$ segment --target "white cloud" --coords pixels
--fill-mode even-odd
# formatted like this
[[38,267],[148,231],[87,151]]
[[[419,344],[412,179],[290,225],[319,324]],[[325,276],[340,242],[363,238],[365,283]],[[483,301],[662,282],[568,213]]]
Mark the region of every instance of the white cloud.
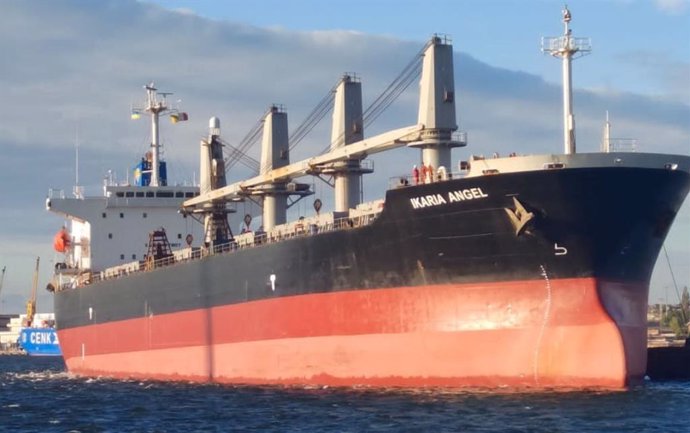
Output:
[[686,11],[690,4],[690,0],[654,0],[655,4],[657,8],[664,12],[674,14],[680,14]]
[[197,13],[193,10],[189,8],[185,8],[181,7],[179,8],[175,8],[171,10],[174,12],[176,12],[185,15],[197,15]]
[[681,61],[673,59],[664,51],[637,51],[633,52],[629,52],[619,56],[621,62],[631,66],[633,70],[638,70],[640,79],[645,79],[661,90],[658,97],[664,98],[670,101],[675,101],[690,105],[690,62],[686,61]]

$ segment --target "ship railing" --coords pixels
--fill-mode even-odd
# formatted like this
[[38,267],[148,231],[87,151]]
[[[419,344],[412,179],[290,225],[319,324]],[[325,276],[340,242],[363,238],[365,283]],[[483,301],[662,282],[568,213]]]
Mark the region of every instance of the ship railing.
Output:
[[451,172],[443,170],[433,172],[433,175],[428,175],[425,177],[421,175],[417,176],[411,174],[407,175],[397,176],[389,178],[389,182],[388,189],[394,189],[426,184],[436,183],[461,178],[467,174],[467,170],[453,171]]
[[73,186],[73,190],[72,193],[74,197],[80,199],[84,199],[84,187],[82,186]]
[[65,194],[63,189],[58,189],[50,188],[48,192],[48,198],[51,199],[63,199],[65,198]]
[[[348,216],[337,218],[325,223],[317,224],[306,220],[298,220],[297,222],[280,226],[268,232],[261,231],[244,233],[236,236],[233,240],[227,243],[216,245],[213,250],[214,254],[232,253],[236,251],[255,247],[267,244],[279,242],[294,238],[301,237],[312,236],[323,233],[351,229],[369,225],[377,218],[380,213],[382,208],[378,208],[352,216]],[[203,257],[209,254],[208,250],[202,248],[192,253],[194,254],[188,258],[192,260]]]
[[114,267],[98,272],[86,272],[78,276],[76,283],[78,287],[105,280],[124,277],[134,273],[145,272],[164,267],[197,260],[210,255],[231,254],[239,250],[257,247],[265,244],[281,242],[293,238],[311,236],[334,231],[348,230],[368,225],[374,222],[380,214],[383,207],[383,200],[375,202],[373,206],[353,211],[351,215],[335,218],[324,223],[315,224],[312,219],[303,219],[296,222],[279,226],[269,232],[251,232],[238,235],[231,241],[213,246],[212,251],[205,247],[190,247],[174,251],[172,256],[156,259],[147,259],[140,261],[135,261]]
[[368,171],[374,171],[374,161],[369,159],[364,159],[359,161],[360,165],[360,169],[361,168]]
[[140,267],[139,262],[131,262],[129,263],[110,268],[103,271],[103,276],[105,279],[110,278],[127,275],[135,272],[139,271]]
[[302,223],[298,222],[277,228],[269,232],[252,232],[239,235],[235,237],[235,243],[228,250],[252,248],[264,244],[280,242],[291,238],[311,236],[328,232],[350,229],[365,226],[371,224],[380,213],[380,209],[354,216],[347,216],[334,219],[328,222],[317,224],[306,220]]
[[638,147],[638,140],[630,138],[617,138],[615,139],[609,139],[608,152],[636,152]]

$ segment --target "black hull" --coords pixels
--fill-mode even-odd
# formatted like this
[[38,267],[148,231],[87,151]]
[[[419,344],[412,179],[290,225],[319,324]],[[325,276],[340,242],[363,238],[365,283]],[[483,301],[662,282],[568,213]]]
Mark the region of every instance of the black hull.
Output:
[[[550,279],[589,278],[647,285],[659,251],[672,222],[690,187],[690,177],[686,171],[642,168],[611,167],[545,170],[475,177],[388,190],[384,210],[371,225],[300,237],[168,266],[151,271],[103,281],[74,290],[62,290],[55,294],[55,308],[58,328],[62,330],[88,325],[288,296],[395,287]],[[519,234],[507,215],[517,207],[514,198],[534,217]],[[269,275],[276,275],[275,288],[270,284]]]

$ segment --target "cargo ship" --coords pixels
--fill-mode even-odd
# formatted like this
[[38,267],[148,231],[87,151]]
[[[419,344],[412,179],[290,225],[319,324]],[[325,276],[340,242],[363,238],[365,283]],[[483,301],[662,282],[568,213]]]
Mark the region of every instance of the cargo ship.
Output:
[[[200,145],[200,186],[195,196],[179,200],[183,215],[200,222],[199,243],[173,250],[164,224],[138,239],[146,256],[105,268],[81,265],[57,267],[53,288],[58,331],[67,368],[74,374],[147,379],[253,384],[407,387],[624,388],[643,379],[646,365],[646,309],[651,273],[662,244],[690,188],[690,156],[614,151],[608,141],[598,153],[576,153],[570,84],[570,61],[590,48],[587,39],[571,37],[568,9],[563,12],[564,35],[544,40],[544,50],[564,61],[564,154],[471,156],[455,165],[450,150],[466,146],[467,136],[457,132],[452,46],[449,39],[434,35],[420,55],[421,73],[418,123],[364,139],[360,80],[346,74],[334,89],[333,125],[329,152],[290,164],[286,111],[272,105],[263,118],[261,169],[255,177],[227,185],[219,119],[211,118],[209,134]],[[392,179],[383,199],[362,203],[361,177],[374,170],[365,157],[403,146],[420,153],[419,169]],[[315,215],[287,221],[287,207],[311,194],[309,185],[295,182],[301,176],[318,176],[334,185],[334,211],[321,213],[321,199],[314,200]],[[260,203],[262,228],[233,234],[231,213],[242,202]],[[60,199],[46,204],[75,222]],[[108,207],[125,201],[107,197]],[[149,109],[155,123],[159,114]]]

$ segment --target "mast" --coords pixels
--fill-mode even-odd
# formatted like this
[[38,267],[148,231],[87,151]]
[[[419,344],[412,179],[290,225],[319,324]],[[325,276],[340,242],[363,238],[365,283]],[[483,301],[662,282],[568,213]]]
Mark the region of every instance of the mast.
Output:
[[132,108],[132,119],[138,119],[142,112],[150,113],[151,121],[151,177],[149,185],[155,187],[161,186],[165,179],[161,179],[159,162],[160,158],[159,121],[160,114],[171,113],[171,119],[174,124],[180,121],[184,121],[188,119],[187,113],[180,112],[175,108],[170,108],[167,104],[167,96],[174,94],[167,92],[158,92],[158,90],[154,85],[154,81],[144,86],[147,93],[145,108]]
[[568,27],[572,17],[570,12],[566,5],[562,12],[564,27],[564,34],[559,37],[542,37],[542,52],[550,54],[555,57],[560,57],[562,61],[563,103],[564,143],[564,154],[576,154],[575,125],[572,103],[572,84],[571,61],[576,58],[589,54],[591,51],[591,42],[589,38],[578,38],[572,37],[572,30]]
[[75,137],[75,185],[73,189],[73,194],[75,198],[83,198],[83,189],[79,185],[79,126],[78,122],[76,126]]

